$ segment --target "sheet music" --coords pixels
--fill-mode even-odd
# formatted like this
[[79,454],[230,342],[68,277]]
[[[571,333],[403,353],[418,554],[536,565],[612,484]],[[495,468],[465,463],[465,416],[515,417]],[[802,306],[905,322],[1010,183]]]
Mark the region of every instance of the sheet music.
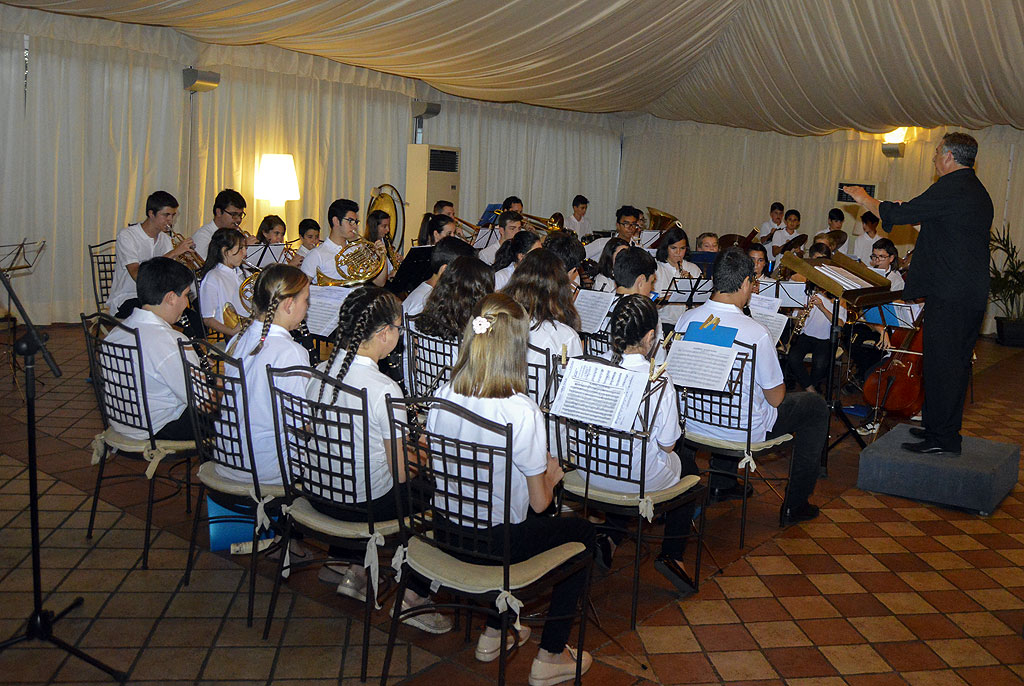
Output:
[[773,279],[765,279],[763,278],[758,280],[759,288],[759,293],[771,297],[776,297],[778,292],[778,284],[779,282]]
[[757,294],[752,294],[749,303],[749,308],[752,313],[756,311],[760,312],[777,313],[779,310],[782,302],[780,298]]
[[268,244],[257,243],[247,247],[246,260],[256,267],[264,267],[272,264],[281,262],[281,258],[284,251],[287,246],[283,243],[270,245]]
[[785,315],[774,312],[762,310],[756,310],[751,307],[751,318],[767,328],[774,344],[778,343],[789,318]]
[[328,336],[338,327],[339,313],[339,307],[353,289],[348,287],[328,286],[320,286],[310,285],[310,300],[306,318],[307,329],[313,334],[324,337]]
[[677,339],[671,346],[667,359],[667,371],[675,385],[684,387],[723,391],[728,381],[737,353],[735,348]]
[[853,290],[873,287],[873,285],[864,279],[843,268],[832,265],[816,265],[815,270],[831,278],[842,286],[844,290]]
[[493,243],[499,241],[498,230],[493,228],[483,228],[478,231],[473,247],[479,250],[488,247]]
[[554,414],[583,422],[625,431],[632,428],[648,382],[648,374],[572,357],[564,374],[551,410]]
[[575,300],[575,306],[580,317],[580,333],[595,333],[599,331],[615,299],[615,293],[580,289]]
[[640,232],[639,239],[641,245],[646,248],[650,248],[654,242],[656,242],[661,235],[661,232],[656,230],[644,230]]
[[682,315],[687,309],[685,304],[679,303],[667,303],[659,308],[659,319],[662,323],[674,326]]
[[796,307],[801,308],[807,304],[806,282],[784,281],[778,282],[779,290],[778,295],[781,301],[781,307],[788,308]]

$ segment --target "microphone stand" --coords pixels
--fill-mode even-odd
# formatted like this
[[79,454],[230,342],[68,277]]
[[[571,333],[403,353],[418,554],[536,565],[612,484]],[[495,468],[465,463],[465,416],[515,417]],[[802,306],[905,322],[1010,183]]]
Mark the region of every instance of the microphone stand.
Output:
[[39,333],[29,318],[14,290],[6,269],[0,269],[0,280],[21,317],[27,332],[13,344],[15,353],[24,357],[25,390],[27,418],[28,461],[30,496],[30,521],[33,586],[33,610],[27,619],[24,633],[13,636],[0,644],[0,652],[28,640],[46,641],[107,673],[118,683],[124,683],[128,677],[127,673],[116,670],[74,646],[53,635],[54,624],[83,603],[83,598],[79,596],[59,613],[44,609],[42,600],[38,492],[35,405],[35,354],[40,353],[55,377],[60,377],[62,373],[45,345],[48,335]]

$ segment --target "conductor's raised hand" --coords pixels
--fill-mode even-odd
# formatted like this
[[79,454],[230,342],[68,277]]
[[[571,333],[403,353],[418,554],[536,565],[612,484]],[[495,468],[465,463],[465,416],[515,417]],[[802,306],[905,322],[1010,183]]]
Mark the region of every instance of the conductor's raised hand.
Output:
[[851,196],[856,204],[861,204],[870,197],[866,190],[863,187],[854,185],[855,186],[843,186],[841,190]]

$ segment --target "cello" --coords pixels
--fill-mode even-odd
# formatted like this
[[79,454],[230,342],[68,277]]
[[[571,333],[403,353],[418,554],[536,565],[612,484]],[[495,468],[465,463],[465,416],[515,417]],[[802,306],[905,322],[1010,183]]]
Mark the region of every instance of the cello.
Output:
[[868,375],[863,386],[863,398],[868,405],[902,416],[910,417],[920,412],[924,403],[922,359],[923,345],[923,309],[910,330],[899,329],[890,336],[890,345],[897,350],[885,361]]

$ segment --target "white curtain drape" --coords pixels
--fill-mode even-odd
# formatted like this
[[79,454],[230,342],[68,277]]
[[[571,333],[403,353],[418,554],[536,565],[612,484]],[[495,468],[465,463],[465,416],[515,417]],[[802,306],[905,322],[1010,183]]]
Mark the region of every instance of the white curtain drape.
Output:
[[595,228],[610,228],[613,222],[607,219],[614,214],[620,152],[619,120],[615,117],[555,111],[529,106],[480,103],[440,95],[441,111],[439,115],[424,122],[423,143],[461,147],[460,207],[456,208],[460,217],[476,222],[487,203],[496,203],[511,195],[522,197],[526,213],[546,218],[557,211],[569,217],[573,197],[580,193],[590,200],[588,215]]

